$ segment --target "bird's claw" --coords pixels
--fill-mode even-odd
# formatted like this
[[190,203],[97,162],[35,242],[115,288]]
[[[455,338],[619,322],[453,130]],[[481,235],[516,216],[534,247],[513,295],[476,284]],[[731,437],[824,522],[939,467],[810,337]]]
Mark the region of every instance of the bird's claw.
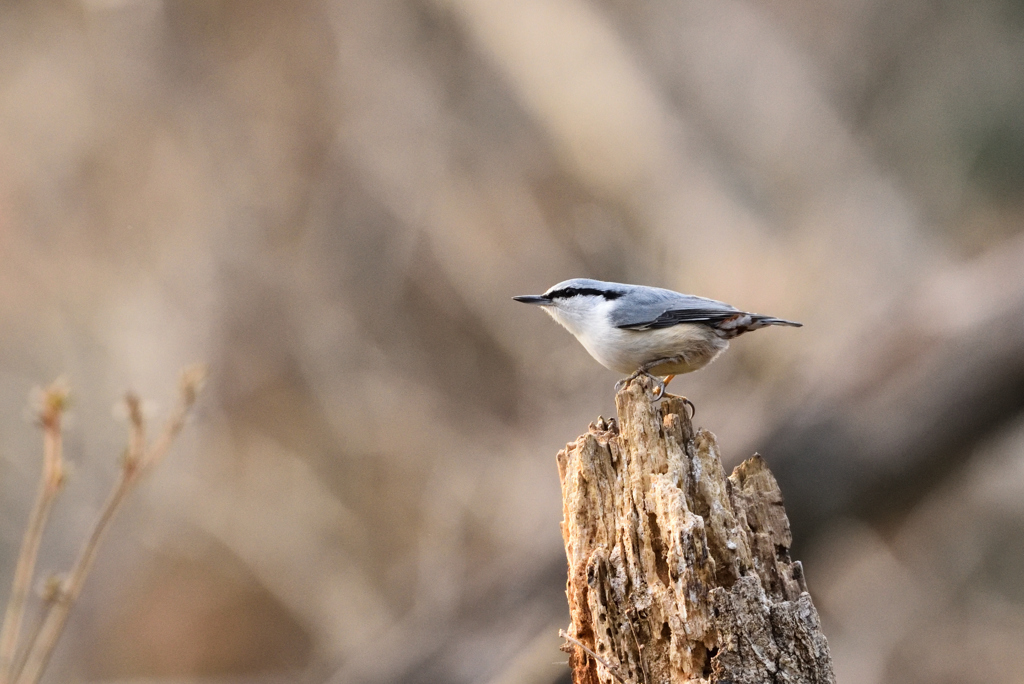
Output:
[[689,407],[689,417],[691,420],[695,417],[696,411],[695,406],[691,400],[684,396],[668,394],[666,387],[669,381],[656,379],[656,385],[653,389],[654,401],[660,401],[670,397],[682,400],[683,404]]
[[639,369],[627,377],[616,382],[615,387],[616,392],[620,391],[626,385],[642,375],[647,376],[653,382],[652,395],[655,400],[661,399],[666,393],[667,382],[653,375],[645,369]]
[[659,401],[670,398],[680,399],[689,409],[689,417],[691,420],[695,417],[696,411],[695,406],[691,400],[684,396],[669,394],[664,388],[664,382],[654,389],[657,390],[661,390],[654,393],[654,400]]
[[639,370],[626,377],[616,382],[614,388],[616,392],[621,391],[626,385],[634,380],[642,374],[646,374],[656,381],[658,380],[644,370]]
[[683,401],[684,405],[688,406],[690,411],[689,419],[691,420],[695,417],[696,411],[695,406],[692,401],[685,397],[678,397]]
[[652,389],[652,397],[653,401],[657,402],[669,397],[681,399],[685,405],[689,407],[690,419],[694,418],[696,413],[695,404],[685,396],[673,395],[668,393],[667,388],[668,382],[676,376],[671,375],[664,379],[659,378],[653,375],[645,369],[640,369],[629,376],[615,383],[615,388],[616,392],[620,391],[626,385],[641,375],[646,375],[651,379],[654,385]]

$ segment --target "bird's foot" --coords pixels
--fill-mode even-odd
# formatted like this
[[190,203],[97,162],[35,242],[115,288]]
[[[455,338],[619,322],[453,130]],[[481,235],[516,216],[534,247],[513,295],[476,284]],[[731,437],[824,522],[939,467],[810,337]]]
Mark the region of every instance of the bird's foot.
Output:
[[694,403],[685,396],[670,394],[663,390],[662,390],[661,394],[655,396],[655,401],[660,401],[669,398],[678,399],[682,401],[684,405],[689,408],[689,417],[691,420],[695,417],[696,411]]
[[654,390],[655,398],[660,399],[669,396],[667,393],[667,385],[673,380],[675,376],[673,373],[664,378],[664,380],[658,380],[654,378],[656,384]]
[[675,398],[681,399],[685,406],[689,407],[689,419],[691,420],[695,417],[696,411],[695,406],[691,400],[684,396],[672,395],[666,395]]
[[657,402],[669,397],[681,399],[685,405],[689,407],[691,420],[695,415],[696,411],[695,406],[691,400],[684,396],[668,394],[667,387],[675,376],[674,374],[668,375],[663,380],[651,374],[648,370],[641,368],[626,378],[619,381],[615,384],[615,389],[617,393],[630,382],[634,380],[641,375],[645,375],[650,378],[653,384],[652,393],[652,397],[653,401]]
[[663,380],[644,369],[640,369],[629,376],[615,383],[615,388],[616,392],[621,391],[626,385],[642,375],[647,376],[651,381],[653,386],[651,393],[653,401],[658,401],[667,396],[675,396],[673,395],[668,395],[666,391],[667,385],[675,375],[669,375]]
[[616,392],[620,391],[628,384],[641,375],[646,375],[656,382],[660,382],[656,378],[646,371],[640,369],[628,376],[616,382],[614,388]]
[[657,381],[654,391],[655,401],[659,401],[669,397],[681,399],[685,405],[689,407],[690,411],[690,420],[695,416],[695,406],[691,400],[684,396],[678,395],[672,395],[667,392],[667,386],[676,375],[669,375],[662,381]]

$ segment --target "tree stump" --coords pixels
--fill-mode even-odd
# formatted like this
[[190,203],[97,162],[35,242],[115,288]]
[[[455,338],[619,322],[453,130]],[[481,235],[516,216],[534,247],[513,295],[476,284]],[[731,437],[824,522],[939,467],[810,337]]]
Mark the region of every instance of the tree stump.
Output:
[[828,645],[805,583],[801,563],[790,559],[791,533],[778,484],[758,454],[741,464],[726,478],[713,433],[694,429],[682,400],[671,396],[655,404],[650,378],[642,377],[628,383],[616,396],[618,422],[601,419],[557,456],[564,506],[562,528],[569,568],[567,592],[571,616],[567,645],[574,684],[648,684],[677,683],[705,684],[834,683]]

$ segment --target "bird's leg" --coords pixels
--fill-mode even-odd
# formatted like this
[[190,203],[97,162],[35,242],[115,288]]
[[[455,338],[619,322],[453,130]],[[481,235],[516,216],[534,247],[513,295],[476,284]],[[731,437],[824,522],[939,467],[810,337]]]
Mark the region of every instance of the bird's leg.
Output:
[[656,399],[663,399],[669,397],[681,399],[683,403],[689,407],[690,411],[690,419],[692,420],[695,416],[696,411],[695,406],[691,400],[684,396],[678,395],[672,395],[667,393],[667,386],[676,375],[668,375],[664,380],[660,382],[660,387],[655,389],[660,389],[660,393],[656,393]]
[[669,374],[662,380],[652,374],[651,369],[666,363],[683,363],[687,360],[682,356],[677,356],[656,360],[646,364],[629,376],[617,382],[615,386],[616,392],[620,391],[624,386],[641,375],[648,375],[654,384],[653,393],[655,402],[669,396],[673,396],[682,400],[685,405],[689,406],[691,420],[696,412],[694,403],[685,396],[667,395],[667,386],[677,374]]
[[661,397],[667,396],[667,386],[672,380],[675,376],[674,374],[670,374],[663,379],[665,380],[661,380],[656,388],[657,391],[655,392],[656,396]]
[[653,375],[650,371],[657,366],[667,362],[680,362],[684,361],[683,357],[676,356],[664,359],[658,359],[643,365],[636,371],[627,377],[619,381],[615,385],[615,391],[620,391],[625,385],[634,380],[641,375],[646,375],[651,378],[655,385],[655,398],[659,397],[664,391],[664,387],[673,376],[669,376],[668,380],[663,382]]
[[620,380],[616,382],[614,388],[616,392],[620,391],[626,385],[638,377],[642,374],[645,374],[653,378],[649,373],[642,369],[639,369],[627,377]]
[[655,382],[654,395],[657,400],[665,397],[667,386],[675,376],[674,374],[667,375],[664,380],[659,380],[652,375],[650,371],[658,366],[668,363],[685,363],[685,358],[680,355],[675,357],[660,358],[643,365],[638,372],[646,374],[654,379]]
[[687,362],[686,356],[681,354],[675,356],[656,359],[643,365],[638,372],[648,373],[649,375],[651,370],[659,366],[667,364],[683,364]]
[[641,375],[645,375],[650,378],[654,386],[652,392],[656,400],[664,396],[665,387],[675,375],[670,375],[663,381],[656,376],[649,372],[649,368],[654,367],[650,364],[648,364],[633,373],[629,376],[619,381],[615,385],[616,392],[620,391],[625,385],[634,380]]

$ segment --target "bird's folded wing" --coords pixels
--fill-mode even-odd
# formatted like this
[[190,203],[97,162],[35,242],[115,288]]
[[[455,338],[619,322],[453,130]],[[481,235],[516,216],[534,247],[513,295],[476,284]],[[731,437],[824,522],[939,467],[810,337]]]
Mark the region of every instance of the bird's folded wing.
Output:
[[643,330],[669,327],[683,323],[707,323],[712,324],[726,320],[741,312],[731,306],[718,301],[690,295],[678,295],[671,298],[653,297],[645,301],[631,302],[629,307],[618,307],[610,313],[612,324],[621,329]]

